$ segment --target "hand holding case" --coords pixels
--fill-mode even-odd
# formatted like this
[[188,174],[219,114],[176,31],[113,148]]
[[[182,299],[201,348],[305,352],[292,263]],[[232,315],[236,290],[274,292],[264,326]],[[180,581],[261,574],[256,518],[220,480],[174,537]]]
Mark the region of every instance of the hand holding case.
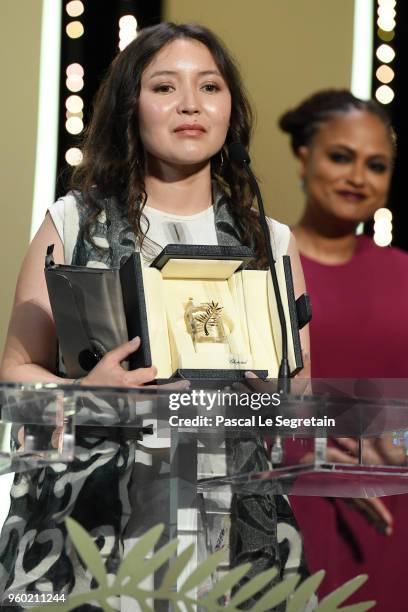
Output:
[[[141,347],[130,359],[131,369],[153,365],[159,366],[158,378],[166,379],[172,377],[240,379],[248,368],[264,376],[276,377],[277,373],[268,358],[259,359],[259,353],[265,354],[264,341],[273,336],[272,350],[279,356],[280,330],[276,315],[276,306],[272,288],[268,282],[269,272],[243,269],[252,258],[252,252],[246,247],[234,247],[179,245],[168,245],[149,268],[143,268],[140,253],[134,253],[120,269],[111,269],[56,265],[52,257],[52,247],[47,252],[45,274],[62,355],[68,376],[76,378],[86,375],[105,353],[136,335],[141,336]],[[236,320],[238,327],[242,324],[246,347],[254,353],[247,366],[215,366],[213,357],[204,365],[192,353],[191,368],[184,354],[187,344],[174,339],[174,308],[183,312],[184,302],[195,286],[199,294],[203,293],[202,286],[211,288],[207,299],[225,295],[225,300],[238,299],[240,316]],[[304,320],[299,325],[297,308],[300,303],[295,301],[289,256],[285,256],[277,263],[279,279],[284,299],[291,356],[292,375],[303,366],[299,333]],[[204,276],[210,271],[211,279],[201,278],[196,269],[203,270]],[[181,290],[185,297],[178,302],[172,298]],[[160,366],[164,354],[169,355],[170,363]],[[242,306],[246,299],[250,305],[249,315]],[[222,269],[232,270],[224,276],[218,272]],[[224,288],[219,295],[218,289],[223,283]],[[173,311],[169,310],[169,301],[173,303]],[[266,328],[258,326],[264,319]],[[214,356],[220,347],[214,347]],[[270,364],[266,370],[264,361]],[[263,310],[257,306],[263,303]]]

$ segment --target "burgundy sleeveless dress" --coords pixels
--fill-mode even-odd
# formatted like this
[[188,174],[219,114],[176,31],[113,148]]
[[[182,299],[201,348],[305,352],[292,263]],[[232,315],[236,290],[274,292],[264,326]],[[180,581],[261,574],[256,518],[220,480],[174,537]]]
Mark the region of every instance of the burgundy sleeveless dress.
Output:
[[[312,377],[317,378],[408,378],[408,254],[395,248],[381,248],[376,246],[370,237],[359,236],[355,253],[351,261],[342,265],[323,265],[302,256],[302,262],[308,292],[312,298],[313,318],[311,325],[311,343]],[[383,612],[406,612],[408,608],[408,597],[406,581],[406,556],[408,552],[408,494],[382,498],[394,517],[394,533],[390,536],[381,535],[355,510],[349,506],[345,500],[313,497],[291,497],[291,503],[303,535],[306,555],[311,573],[324,568],[326,573],[319,595],[324,596],[349,579],[361,573],[368,573],[369,579],[349,602],[376,599],[377,605],[374,609]],[[287,449],[292,456],[299,455],[299,442],[288,442]]]

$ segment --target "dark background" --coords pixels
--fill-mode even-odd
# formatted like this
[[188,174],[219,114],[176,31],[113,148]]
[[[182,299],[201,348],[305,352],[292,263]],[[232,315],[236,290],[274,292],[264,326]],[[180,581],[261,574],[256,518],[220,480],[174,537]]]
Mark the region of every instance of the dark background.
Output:
[[[390,114],[391,120],[397,135],[397,154],[395,170],[391,187],[389,206],[393,213],[393,245],[408,250],[408,212],[405,180],[407,176],[408,162],[408,142],[407,137],[408,117],[407,113],[408,107],[407,65],[408,59],[408,2],[401,0],[396,5],[397,14],[396,19],[395,37],[390,43],[396,52],[396,56],[391,65],[395,72],[395,77],[391,84],[395,94],[393,101],[386,107]],[[374,66],[374,73],[379,64],[375,57]]]
[[[60,95],[60,115],[58,135],[57,179],[56,196],[60,197],[67,192],[71,169],[65,161],[65,153],[68,148],[80,145],[83,137],[81,133],[77,137],[68,133],[65,128],[66,115],[65,100],[70,93],[65,87],[66,75],[66,68],[70,63],[79,62],[84,68],[84,88],[78,93],[84,101],[84,126],[88,124],[92,108],[92,101],[109,65],[118,52],[118,22],[122,15],[130,14],[136,17],[139,29],[159,23],[161,19],[161,0],[106,0],[94,2],[83,1],[85,12],[78,18],[70,18],[65,9],[68,0],[63,0],[62,19],[61,64]],[[66,24],[74,19],[80,20],[84,26],[84,35],[77,39],[70,39],[65,33]]]

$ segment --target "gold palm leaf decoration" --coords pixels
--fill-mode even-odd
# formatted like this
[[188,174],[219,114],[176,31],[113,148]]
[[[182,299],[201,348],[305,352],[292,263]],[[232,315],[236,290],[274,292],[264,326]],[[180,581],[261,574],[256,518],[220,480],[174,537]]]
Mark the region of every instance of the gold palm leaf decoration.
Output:
[[197,329],[200,331],[204,331],[205,335],[209,337],[209,327],[213,327],[217,326],[223,307],[220,307],[218,302],[211,301],[207,305],[205,313],[199,315],[195,318],[197,322]]

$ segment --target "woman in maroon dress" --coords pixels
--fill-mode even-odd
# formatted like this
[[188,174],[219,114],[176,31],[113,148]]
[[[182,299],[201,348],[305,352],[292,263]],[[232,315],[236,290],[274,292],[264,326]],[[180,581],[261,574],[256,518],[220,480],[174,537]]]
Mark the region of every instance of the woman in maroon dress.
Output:
[[[386,205],[395,151],[395,138],[386,113],[374,103],[359,100],[346,90],[328,90],[315,94],[281,117],[280,128],[291,135],[291,145],[299,164],[299,172],[305,195],[305,208],[299,224],[293,229],[302,257],[302,264],[313,308],[313,320],[310,327],[312,376],[317,378],[408,378],[408,254],[395,248],[380,248],[367,236],[355,234],[359,223],[370,219],[377,209]],[[307,558],[311,572],[324,568],[327,572],[320,594],[324,595],[357,574],[368,573],[369,578],[354,600],[376,599],[379,611],[405,612],[408,608],[403,557],[408,547],[408,497],[403,495],[365,501],[308,497],[291,497],[291,503],[303,533]],[[392,447],[391,443],[371,445],[369,450],[376,463],[405,463],[404,449]],[[338,461],[354,461],[355,440],[347,439],[327,450]],[[288,447],[289,453],[299,452],[299,447]]]

